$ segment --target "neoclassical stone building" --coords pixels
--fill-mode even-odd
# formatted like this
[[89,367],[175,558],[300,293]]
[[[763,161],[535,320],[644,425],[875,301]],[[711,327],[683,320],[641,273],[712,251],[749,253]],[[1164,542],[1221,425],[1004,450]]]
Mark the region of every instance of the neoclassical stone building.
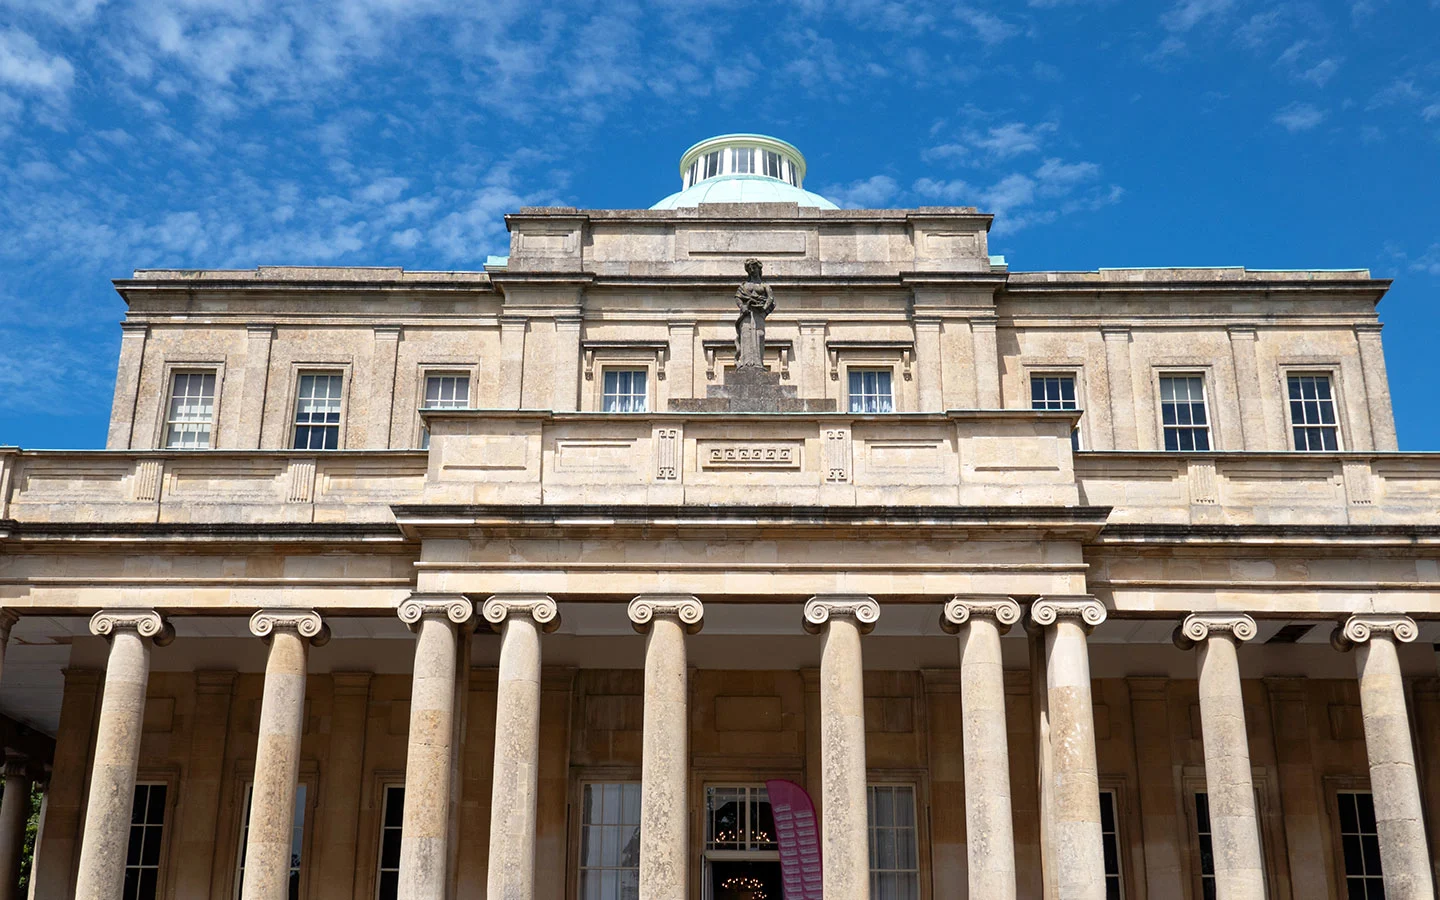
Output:
[[[802,808],[773,801],[766,782],[793,782],[814,800],[825,900],[989,898],[1432,898],[1440,804],[1440,457],[1397,451],[1376,307],[1389,284],[1362,271],[1183,269],[1013,272],[986,248],[991,216],[966,207],[844,211],[804,188],[805,160],[785,142],[741,134],[699,143],[681,160],[682,191],[645,210],[522,209],[507,217],[511,251],[471,273],[319,268],[139,271],[114,285],[128,305],[106,450],[0,450],[0,605],[9,639],[0,680],[0,737],[11,757],[0,814],[0,900],[11,897],[29,778],[47,780],[32,881],[34,898],[753,900],[820,897],[782,854]],[[759,367],[736,368],[736,289],[755,257],[773,294]]]

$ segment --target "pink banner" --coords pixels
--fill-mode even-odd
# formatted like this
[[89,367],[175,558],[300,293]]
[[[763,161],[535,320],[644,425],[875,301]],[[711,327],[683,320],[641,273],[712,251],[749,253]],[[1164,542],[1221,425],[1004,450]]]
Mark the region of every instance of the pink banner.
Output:
[[781,865],[784,900],[822,900],[822,858],[814,806],[808,793],[799,785],[787,780],[773,780],[765,782],[776,828]]

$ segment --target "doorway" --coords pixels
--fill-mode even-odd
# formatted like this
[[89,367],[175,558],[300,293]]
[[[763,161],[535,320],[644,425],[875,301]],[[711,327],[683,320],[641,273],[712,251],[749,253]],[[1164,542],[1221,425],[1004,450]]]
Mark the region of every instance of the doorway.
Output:
[[705,792],[704,900],[782,900],[783,892],[777,839],[772,810],[764,784],[742,784],[738,785],[706,785]]

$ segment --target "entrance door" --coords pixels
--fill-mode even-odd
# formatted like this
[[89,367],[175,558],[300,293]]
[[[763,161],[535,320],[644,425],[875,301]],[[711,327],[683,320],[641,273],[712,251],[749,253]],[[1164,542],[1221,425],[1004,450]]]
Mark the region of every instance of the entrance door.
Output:
[[712,785],[706,787],[704,873],[705,900],[783,900],[780,864],[773,815],[766,790],[763,785]]

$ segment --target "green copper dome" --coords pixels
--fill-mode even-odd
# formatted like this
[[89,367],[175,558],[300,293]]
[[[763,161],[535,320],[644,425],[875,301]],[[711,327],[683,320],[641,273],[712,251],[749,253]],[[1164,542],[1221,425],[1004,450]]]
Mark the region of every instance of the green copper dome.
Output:
[[710,138],[694,145],[683,154],[680,163],[682,190],[654,204],[651,209],[662,210],[689,208],[712,203],[795,203],[803,207],[837,210],[836,204],[819,195],[802,189],[806,166],[803,155],[791,144],[769,136],[750,134],[729,134]]

